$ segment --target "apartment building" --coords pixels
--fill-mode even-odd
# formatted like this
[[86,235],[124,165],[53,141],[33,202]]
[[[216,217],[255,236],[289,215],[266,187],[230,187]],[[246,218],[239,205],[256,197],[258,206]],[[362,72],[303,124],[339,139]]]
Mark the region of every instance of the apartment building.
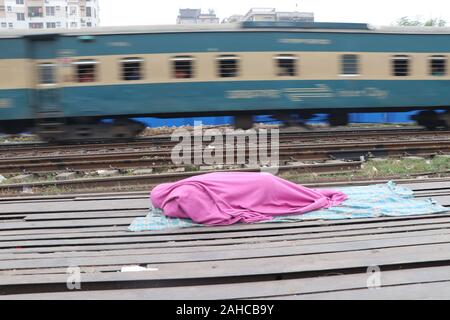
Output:
[[223,23],[230,23],[242,21],[293,21],[310,22],[314,22],[314,13],[293,11],[287,12],[282,12],[278,11],[274,8],[251,8],[245,16],[238,15],[234,15],[228,18],[224,19]]
[[208,13],[202,13],[201,9],[179,9],[179,15],[177,18],[177,24],[219,24],[220,20],[215,14],[214,10],[209,10]]
[[99,0],[0,0],[0,30],[11,29],[42,29],[69,28],[73,29],[94,27],[99,25]]

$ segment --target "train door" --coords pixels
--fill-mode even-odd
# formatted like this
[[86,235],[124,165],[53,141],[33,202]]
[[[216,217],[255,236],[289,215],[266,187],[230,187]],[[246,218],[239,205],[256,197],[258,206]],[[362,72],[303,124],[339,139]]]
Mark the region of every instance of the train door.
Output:
[[32,105],[35,116],[37,129],[39,134],[50,138],[61,133],[64,125],[62,122],[63,116],[60,81],[57,54],[57,39],[56,35],[46,35],[44,36],[32,37],[30,41],[30,56],[32,63],[31,65],[33,78],[33,88]]
[[63,112],[61,105],[60,84],[58,72],[57,47],[57,39],[55,35],[45,35],[47,36],[32,37],[31,42],[30,55],[33,62],[32,65],[32,70],[34,86],[34,92],[33,103],[35,114],[39,117],[60,117]]

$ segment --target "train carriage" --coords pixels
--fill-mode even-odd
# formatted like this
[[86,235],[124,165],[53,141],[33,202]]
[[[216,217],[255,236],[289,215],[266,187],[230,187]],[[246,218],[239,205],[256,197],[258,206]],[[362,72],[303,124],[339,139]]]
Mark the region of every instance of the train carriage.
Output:
[[253,115],[268,114],[285,119],[307,119],[316,114],[328,114],[331,125],[347,124],[349,113],[420,111],[415,120],[429,128],[449,126],[450,78],[448,59],[450,51],[450,28],[372,28],[365,24],[329,23],[288,23],[246,22],[238,25],[102,28],[77,31],[13,33],[0,33],[0,129],[5,132],[19,132],[30,127],[46,139],[80,139],[104,137],[125,137],[137,134],[144,127],[132,119],[138,117],[179,117],[235,115],[237,127],[247,128],[251,126]]

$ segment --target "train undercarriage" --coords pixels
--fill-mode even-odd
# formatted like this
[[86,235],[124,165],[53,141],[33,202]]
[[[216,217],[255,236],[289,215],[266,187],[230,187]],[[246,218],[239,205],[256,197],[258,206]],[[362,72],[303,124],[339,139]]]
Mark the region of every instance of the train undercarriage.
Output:
[[[444,129],[450,129],[450,111],[443,113],[439,113],[433,110],[419,111],[418,113],[410,118],[419,125],[422,126],[429,130]],[[284,127],[291,127],[298,126],[307,128],[311,128],[307,124],[310,119],[314,117],[314,113],[283,113],[281,114],[274,114],[272,118],[282,123]],[[328,124],[333,127],[346,126],[350,123],[350,117],[349,113],[343,112],[337,113],[328,113]],[[239,129],[247,130],[254,126],[253,117],[254,116],[247,114],[235,116],[234,126]]]
[[146,127],[143,123],[129,119],[118,119],[105,121],[100,119],[81,118],[79,119],[41,119],[37,121],[33,131],[36,134],[42,139],[46,141],[96,140],[125,139],[130,139],[140,134]]
[[[36,134],[44,141],[80,141],[130,139],[137,136],[146,128],[145,124],[131,119],[123,118],[116,119],[80,118],[73,119],[47,118],[47,119],[16,121],[10,121],[0,122],[0,132],[8,134],[18,134],[26,131]],[[410,119],[429,130],[444,129],[450,129],[450,111],[443,113],[439,113],[433,110],[429,110],[419,112]],[[303,127],[309,129],[308,121],[314,117],[314,113],[281,113],[272,115],[273,119],[280,122],[285,127]],[[350,122],[349,113],[343,112],[337,113],[328,113],[328,124],[333,127],[340,126],[347,126]],[[234,127],[238,129],[251,129],[254,125],[254,115],[250,114],[240,114],[234,116]]]

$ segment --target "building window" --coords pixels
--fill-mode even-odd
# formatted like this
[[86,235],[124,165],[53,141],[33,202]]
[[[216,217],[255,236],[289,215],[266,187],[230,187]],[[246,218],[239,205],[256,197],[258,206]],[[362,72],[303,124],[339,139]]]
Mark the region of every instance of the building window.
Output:
[[42,29],[44,28],[44,24],[42,23],[29,23],[29,28],[32,29]]
[[172,59],[173,65],[173,73],[174,71],[173,77],[177,79],[184,79],[193,78],[193,64],[194,60],[192,57],[188,56],[179,56]]
[[48,6],[50,7],[46,7],[46,16],[55,16],[55,7],[53,6]]
[[76,22],[71,22],[70,27],[73,28],[77,28],[77,26],[78,26]]
[[14,29],[14,27],[13,23],[8,23],[8,27],[12,29],[13,27]]
[[56,28],[56,23],[54,22],[48,22],[47,21],[46,26],[48,29]]
[[77,14],[77,7],[73,6],[70,6],[69,9],[69,15],[72,16],[76,16]]
[[287,54],[285,55],[280,55],[275,57],[274,59],[276,64],[277,72],[277,76],[284,77],[291,77],[296,76],[297,72],[297,66],[296,68],[298,58],[296,56]]
[[92,11],[91,7],[86,7],[86,17],[91,17],[92,15]]
[[16,0],[16,4],[21,5],[25,4],[24,3],[24,0]]
[[25,21],[25,14],[23,13],[18,13],[16,14],[17,18],[17,21]]
[[442,55],[435,55],[430,57],[430,75],[435,76],[445,76],[447,73],[447,57]]
[[406,55],[398,55],[393,57],[393,75],[396,76],[409,76],[410,74],[410,57]]
[[43,8],[41,7],[28,7],[28,16],[31,17],[43,17]]
[[122,80],[129,81],[137,80],[141,80],[142,78],[142,70],[143,60],[139,58],[126,58],[121,60],[122,68]]
[[343,54],[341,58],[341,74],[344,75],[359,75],[359,60],[358,55],[354,54]]
[[7,23],[3,22],[2,21],[1,26],[2,28],[6,28],[7,27]]
[[55,79],[54,74],[55,65],[51,63],[43,63],[45,64],[41,64],[38,66],[39,74],[39,83],[42,84],[53,84],[55,83]]
[[74,63],[76,70],[76,78],[75,82],[84,83],[91,82],[95,82],[96,80],[97,66],[98,63],[94,60],[80,60]]
[[239,73],[239,57],[238,57],[234,55],[223,55],[217,58],[218,64],[218,76],[222,78],[234,77],[238,77]]
[[8,6],[7,9],[8,12],[12,12],[12,7],[10,6]]

